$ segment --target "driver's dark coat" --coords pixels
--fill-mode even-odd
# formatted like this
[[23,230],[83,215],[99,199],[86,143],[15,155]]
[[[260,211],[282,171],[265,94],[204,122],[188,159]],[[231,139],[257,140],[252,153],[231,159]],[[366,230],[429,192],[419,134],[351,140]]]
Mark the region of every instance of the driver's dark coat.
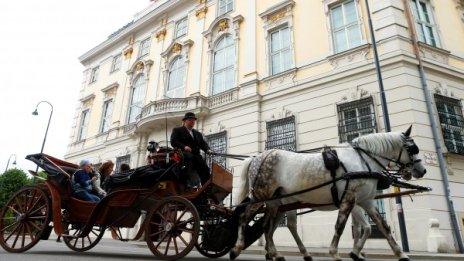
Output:
[[189,146],[192,150],[192,154],[199,155],[200,153],[200,149],[205,152],[211,149],[204,139],[202,134],[193,128],[192,131],[195,139],[191,136],[186,127],[182,126],[181,127],[177,127],[172,130],[170,141],[171,139],[171,145],[176,148],[183,150],[185,146]]

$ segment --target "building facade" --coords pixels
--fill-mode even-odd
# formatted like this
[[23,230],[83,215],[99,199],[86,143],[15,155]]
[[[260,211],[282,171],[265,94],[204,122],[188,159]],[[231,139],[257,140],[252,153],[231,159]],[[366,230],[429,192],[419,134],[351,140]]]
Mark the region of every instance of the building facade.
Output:
[[[302,151],[349,141],[363,134],[385,131],[385,121],[366,2],[358,0],[197,0],[154,0],[130,22],[109,36],[106,40],[78,58],[85,67],[84,76],[65,159],[74,163],[86,158],[97,164],[105,160],[114,160],[116,164],[129,163],[132,168],[144,165],[149,141],[154,140],[164,146],[168,141],[172,128],[180,125],[184,113],[192,110],[198,117],[196,128],[204,133],[214,151],[225,153],[255,155],[267,148],[281,148],[294,151]],[[414,202],[404,197],[402,206],[397,205],[394,198],[379,200],[378,206],[397,240],[401,241],[397,211],[404,211],[410,250],[438,251],[431,242],[430,223],[439,224],[440,251],[458,251],[462,243],[464,220],[464,128],[462,102],[464,95],[464,0],[371,0],[370,9],[388,111],[392,131],[403,131],[413,124],[412,135],[420,148],[420,156],[427,168],[426,178],[411,183],[432,187],[433,191],[413,196]],[[307,246],[327,247],[330,243],[337,212],[316,212],[298,217],[299,234]],[[295,245],[286,228],[277,228],[277,245]],[[237,176],[241,170],[241,160],[216,158]],[[389,248],[385,239],[377,239],[374,232],[373,238],[367,241],[366,248]],[[347,226],[339,247],[352,247],[352,228]],[[234,188],[240,185],[238,179],[234,179]]]

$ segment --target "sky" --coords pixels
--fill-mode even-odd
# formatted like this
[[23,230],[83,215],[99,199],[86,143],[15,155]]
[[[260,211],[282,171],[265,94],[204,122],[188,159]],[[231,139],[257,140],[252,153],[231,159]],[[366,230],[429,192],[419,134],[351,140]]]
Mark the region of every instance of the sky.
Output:
[[[37,165],[25,159],[26,155],[39,153],[43,143],[48,122],[51,114],[50,124],[43,152],[63,160],[71,132],[72,122],[78,102],[84,68],[77,58],[104,41],[111,34],[132,20],[135,14],[141,11],[150,4],[150,0],[49,0],[35,1],[3,0],[0,4],[0,145],[0,174],[4,172],[8,164],[8,169],[16,167],[25,171],[35,169]],[[37,110],[38,116],[31,115],[40,101],[48,101],[52,106],[45,102],[40,103]],[[13,165],[15,158],[17,164]]]

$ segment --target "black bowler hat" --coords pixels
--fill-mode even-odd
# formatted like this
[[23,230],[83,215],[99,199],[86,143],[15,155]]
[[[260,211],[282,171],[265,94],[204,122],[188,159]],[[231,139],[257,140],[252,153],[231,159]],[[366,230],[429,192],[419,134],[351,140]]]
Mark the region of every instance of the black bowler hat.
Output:
[[197,119],[194,113],[192,112],[187,112],[182,120],[183,121],[187,120],[188,119],[192,119],[197,120]]

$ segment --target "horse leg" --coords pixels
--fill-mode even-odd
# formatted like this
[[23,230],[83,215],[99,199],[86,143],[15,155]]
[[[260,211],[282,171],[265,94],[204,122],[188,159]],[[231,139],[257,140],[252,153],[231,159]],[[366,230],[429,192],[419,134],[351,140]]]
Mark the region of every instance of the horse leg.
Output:
[[230,255],[230,259],[233,260],[237,257],[244,248],[245,244],[245,229],[247,225],[251,218],[252,213],[254,215],[259,208],[260,208],[261,204],[251,204],[247,206],[246,207],[244,211],[244,212],[240,214],[238,228],[238,233],[237,240],[235,244],[234,248],[231,249],[229,255]]
[[290,231],[294,239],[298,246],[300,253],[303,254],[304,258],[305,261],[311,261],[313,260],[309,253],[308,253],[299,236],[297,232],[297,214],[296,210],[292,210],[287,212],[287,227]]
[[384,235],[396,256],[399,257],[399,261],[408,261],[410,260],[408,256],[403,252],[401,248],[396,242],[392,236],[391,231],[389,226],[381,216],[377,208],[373,205],[375,204],[371,203],[369,208],[365,209],[368,214],[377,226],[380,232]]
[[[361,251],[367,239],[371,233],[371,227],[366,217],[363,212],[361,206],[355,205],[352,210],[352,215],[353,223],[354,231],[353,229],[354,239],[353,249],[349,256],[355,261],[364,261],[365,257],[362,255]],[[362,229],[363,233],[361,234]]]
[[268,210],[266,214],[268,219],[264,226],[266,243],[265,247],[267,252],[266,255],[266,259],[280,261],[285,261],[285,257],[281,256],[278,252],[275,246],[273,239],[273,235],[278,225],[283,218],[285,213],[278,212],[278,205],[267,205]]
[[338,252],[338,246],[340,238],[344,230],[347,220],[352,209],[355,203],[355,198],[353,193],[347,192],[344,199],[340,205],[337,220],[335,227],[335,233],[333,237],[329,251],[330,255],[332,255],[333,259],[337,261],[341,261],[342,260]]

